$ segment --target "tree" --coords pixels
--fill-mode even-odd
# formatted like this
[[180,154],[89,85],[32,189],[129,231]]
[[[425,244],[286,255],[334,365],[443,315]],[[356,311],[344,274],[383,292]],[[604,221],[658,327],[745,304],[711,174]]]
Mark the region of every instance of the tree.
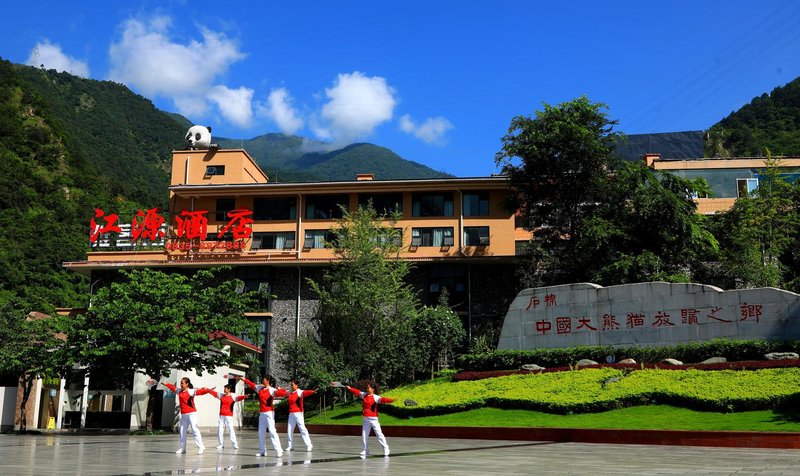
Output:
[[447,300],[447,292],[442,292],[436,307],[424,307],[417,315],[412,325],[416,345],[422,362],[431,372],[431,378],[434,377],[435,367],[442,359],[447,360],[462,343],[466,337],[466,332],[460,319],[456,313],[449,308]]
[[718,217],[714,223],[716,235],[723,245],[721,265],[726,287],[737,288],[763,287],[768,286],[777,287],[786,286],[797,290],[796,258],[798,237],[800,233],[800,187],[796,182],[793,186],[780,175],[780,160],[773,159],[767,149],[764,169],[760,173],[758,187],[751,195],[739,198],[731,209]]
[[9,304],[5,304],[0,309],[0,349],[0,373],[15,375],[20,375],[22,387],[22,397],[20,401],[20,432],[27,429],[27,405],[35,380],[43,376],[63,376],[68,368],[68,360],[65,354],[64,318],[60,316],[52,317],[36,313],[26,316],[24,312],[14,308]]
[[[190,277],[175,273],[169,274],[148,269],[121,272],[123,279],[99,290],[93,298],[90,309],[75,320],[69,335],[69,342],[74,351],[73,360],[91,371],[109,373],[129,382],[132,375],[137,372],[157,378],[168,375],[170,369],[193,370],[197,372],[211,371],[218,366],[231,363],[231,357],[222,351],[222,332],[238,335],[256,336],[256,325],[244,316],[244,312],[251,310],[255,300],[251,293],[239,293],[235,291],[240,281],[226,279],[222,270],[200,270]],[[155,386],[150,390],[147,408],[147,429],[152,429],[152,414],[155,402]]]
[[609,120],[602,104],[591,103],[585,96],[556,107],[548,106],[534,118],[518,117],[514,119],[496,160],[510,176],[527,229],[534,233],[521,274],[525,284],[531,287],[569,282],[592,281],[607,285],[653,280],[688,281],[705,260],[716,256],[717,243],[709,232],[692,199],[693,192],[706,192],[708,188],[704,181],[683,179],[672,174],[654,171],[640,163],[618,162],[613,157],[617,133],[612,131],[616,121]]
[[667,172],[658,172],[640,163],[629,162],[618,165],[602,184],[602,194],[596,211],[576,239],[574,260],[584,263],[587,279],[605,285],[650,281],[689,282],[706,261],[717,258],[718,243],[707,228],[704,216],[696,214],[696,205],[692,198],[694,193],[707,193],[708,186],[703,179],[688,180]]
[[361,207],[353,213],[343,210],[344,215],[332,229],[336,239],[331,244],[340,261],[327,270],[319,283],[309,279],[310,285],[321,300],[316,320],[321,345],[333,353],[341,354],[343,362],[357,373],[357,377],[389,382],[403,380],[411,371],[408,348],[412,341],[411,322],[416,313],[417,301],[411,287],[404,281],[409,269],[409,262],[398,259],[400,230],[395,229],[398,216],[380,217],[371,205],[366,208]]
[[[544,104],[544,109],[536,112],[535,118],[520,116],[513,118],[507,133],[502,139],[502,149],[496,154],[495,161],[510,178],[512,186],[516,192],[516,202],[512,206],[519,207],[526,229],[534,232],[534,241],[530,255],[531,261],[529,269],[554,268],[553,252],[558,248],[569,248],[570,240],[579,234],[596,209],[603,181],[609,169],[618,134],[612,131],[616,121],[610,120],[604,110],[606,106],[600,103],[591,103],[587,97],[583,96],[572,101],[555,106]],[[562,269],[563,280],[570,281],[575,269]],[[537,281],[529,276],[529,281]]]

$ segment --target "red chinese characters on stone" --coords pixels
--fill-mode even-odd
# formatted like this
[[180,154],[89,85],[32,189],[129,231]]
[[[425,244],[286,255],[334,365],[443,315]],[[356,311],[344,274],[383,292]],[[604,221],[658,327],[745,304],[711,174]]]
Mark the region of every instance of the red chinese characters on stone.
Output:
[[746,319],[750,318],[754,318],[757,323],[760,322],[759,319],[762,313],[762,305],[758,304],[755,305],[751,304],[744,303],[740,305],[740,313],[741,317],[740,321],[748,320]]
[[655,319],[652,325],[653,327],[670,326],[674,326],[674,323],[669,321],[670,315],[665,313],[662,311],[658,311],[654,319]]
[[619,323],[615,319],[616,316],[607,313],[603,315],[603,330],[612,330],[619,329]]
[[[98,240],[99,235],[112,232],[120,233],[123,230],[116,224],[119,218],[117,214],[110,214],[105,216],[103,209],[96,208],[94,217],[90,221],[90,242],[94,243]],[[96,219],[102,217],[106,223],[103,225],[98,224]]]
[[571,333],[571,317],[557,317],[556,322],[557,334],[567,334]]
[[527,307],[525,309],[527,312],[532,306],[535,310],[537,306],[538,306],[540,302],[537,296],[535,296],[535,295],[531,297]]
[[550,294],[545,295],[544,301],[545,300],[546,307],[552,307],[556,305],[556,295],[552,293],[548,293]]
[[178,238],[192,239],[199,238],[205,241],[207,234],[207,229],[208,221],[207,216],[208,210],[203,210],[193,211],[183,210],[176,218],[176,227],[175,232]]
[[540,321],[536,321],[536,331],[537,333],[541,333],[543,335],[550,331],[552,327],[552,325],[549,321],[541,320]]
[[227,213],[227,215],[230,219],[224,228],[219,231],[217,238],[222,238],[228,230],[231,230],[234,239],[245,239],[250,237],[252,233],[252,227],[250,226],[254,221],[251,217],[253,213],[251,210],[243,209],[236,209]]
[[711,309],[707,315],[708,318],[722,322],[724,322],[728,323],[732,322],[731,320],[723,319],[719,317],[715,316],[715,314],[719,311],[723,309],[722,307],[715,307]]
[[698,316],[697,318],[698,309],[689,308],[685,309],[681,309],[681,324],[698,324]]
[[582,328],[586,328],[592,331],[596,331],[598,329],[590,325],[591,319],[586,317],[582,317],[584,318],[578,318],[579,326],[575,329],[578,330]]
[[627,315],[626,324],[628,328],[640,327],[644,325],[645,314],[641,313],[628,313]]
[[156,241],[164,236],[164,231],[160,228],[164,222],[164,218],[158,214],[159,208],[150,208],[146,213],[139,209],[133,218],[131,226],[131,236],[135,242],[141,238],[148,239],[152,241]]

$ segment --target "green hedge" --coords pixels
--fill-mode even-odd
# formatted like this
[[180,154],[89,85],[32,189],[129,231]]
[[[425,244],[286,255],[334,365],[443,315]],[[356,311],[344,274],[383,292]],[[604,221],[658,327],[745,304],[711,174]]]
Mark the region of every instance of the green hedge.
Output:
[[605,364],[607,356],[613,356],[616,362],[626,358],[632,358],[639,363],[656,363],[666,358],[674,358],[685,363],[697,363],[712,357],[724,357],[729,361],[762,360],[764,355],[771,352],[800,352],[800,341],[733,340],[729,339],[717,339],[703,343],[696,343],[673,346],[635,347],[592,346],[552,349],[539,349],[527,351],[517,350],[502,350],[486,353],[461,355],[456,360],[456,367],[463,370],[480,371],[517,369],[524,364],[537,364],[544,367],[559,367],[571,365],[582,359],[589,359]]
[[[651,403],[660,403],[700,410],[727,412],[765,409],[797,404],[800,400],[800,368],[785,368],[750,371],[712,371],[688,370],[680,371],[649,369],[632,372],[622,369],[602,368],[541,374],[515,375],[474,381],[448,382],[442,380],[401,387],[384,394],[396,400],[395,404],[384,407],[384,412],[401,417],[435,415],[458,412],[486,406],[510,409],[527,409],[560,414],[596,412]],[[403,402],[408,399],[414,400],[417,406],[405,406]]]

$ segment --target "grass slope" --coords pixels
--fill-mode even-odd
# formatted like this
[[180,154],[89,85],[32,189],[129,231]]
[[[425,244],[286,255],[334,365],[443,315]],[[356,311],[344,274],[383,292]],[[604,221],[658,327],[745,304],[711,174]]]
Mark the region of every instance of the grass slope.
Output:
[[[527,410],[506,410],[494,408],[483,408],[451,414],[414,418],[402,418],[381,414],[380,418],[382,426],[444,426],[501,427],[613,429],[691,430],[700,431],[763,431],[800,432],[800,412],[786,412],[767,410],[731,413],[705,412],[663,405],[650,405],[620,409],[599,413],[559,415]],[[361,404],[346,404],[324,414],[308,415],[305,422],[312,424],[332,424],[361,425]]]

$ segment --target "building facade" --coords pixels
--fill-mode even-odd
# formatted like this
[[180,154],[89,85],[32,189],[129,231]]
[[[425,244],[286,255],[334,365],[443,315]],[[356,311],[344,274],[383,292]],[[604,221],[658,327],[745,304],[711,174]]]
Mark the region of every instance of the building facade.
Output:
[[342,215],[342,207],[351,212],[370,203],[380,213],[399,213],[400,250],[398,258],[414,263],[409,278],[423,304],[434,304],[446,288],[452,307],[458,312],[469,335],[500,325],[506,310],[518,290],[515,269],[517,248],[531,236],[515,224],[515,215],[503,208],[510,191],[508,179],[502,176],[467,178],[377,180],[370,174],[360,174],[351,181],[304,183],[272,183],[246,151],[239,148],[173,151],[168,213],[140,212],[128,225],[111,211],[98,210],[90,225],[92,250],[86,260],[64,263],[64,267],[90,276],[94,289],[115,280],[119,269],[193,270],[206,267],[231,266],[233,275],[244,282],[246,290],[267,290],[272,297],[266,305],[268,312],[248,316],[259,322],[263,337],[262,370],[283,378],[274,343],[315,331],[312,320],[317,310],[317,299],[306,280],[320,280],[326,268],[338,259],[328,246],[331,228]]

